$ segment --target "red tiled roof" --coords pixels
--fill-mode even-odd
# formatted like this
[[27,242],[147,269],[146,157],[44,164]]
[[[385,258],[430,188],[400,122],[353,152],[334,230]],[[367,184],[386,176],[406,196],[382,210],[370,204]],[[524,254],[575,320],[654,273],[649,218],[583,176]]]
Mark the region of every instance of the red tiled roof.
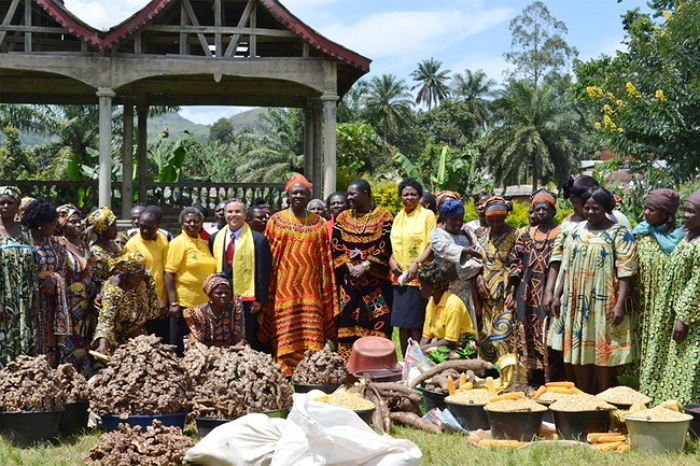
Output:
[[37,4],[42,7],[45,12],[64,27],[72,34],[96,46],[101,47],[102,40],[100,36],[100,31],[85,23],[70,12],[61,2],[54,0],[36,0]]
[[[164,8],[174,0],[151,0],[146,6],[118,25],[111,28],[108,32],[101,31],[85,23],[73,14],[58,0],[36,0],[38,5],[72,34],[102,49],[108,48],[129,37],[149,21]],[[371,60],[352,51],[326,38],[307,25],[294,15],[277,0],[257,0],[270,14],[302,39],[321,52],[353,66],[365,72],[369,71],[369,67]]]

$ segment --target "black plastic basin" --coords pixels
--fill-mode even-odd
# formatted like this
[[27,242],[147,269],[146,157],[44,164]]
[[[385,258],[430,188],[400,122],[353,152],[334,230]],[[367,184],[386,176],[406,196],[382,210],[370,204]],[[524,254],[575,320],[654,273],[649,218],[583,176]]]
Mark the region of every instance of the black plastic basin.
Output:
[[307,393],[313,390],[319,390],[327,394],[333,393],[341,384],[313,384],[293,383],[294,391],[297,393]]
[[373,426],[372,419],[373,414],[376,408],[370,408],[372,409],[357,410],[353,410],[365,423],[371,427]]
[[160,414],[150,414],[146,415],[134,414],[128,416],[127,418],[123,419],[117,414],[101,414],[102,424],[103,431],[109,432],[117,429],[119,424],[123,423],[132,426],[140,426],[143,432],[152,424],[154,420],[159,420],[165,426],[169,427],[173,426],[182,428],[183,430],[187,413],[181,412],[182,413]]
[[447,408],[463,428],[469,431],[481,429],[486,430],[490,429],[488,418],[483,408],[485,404],[463,404],[446,401]]
[[448,394],[433,392],[420,387],[417,388],[421,391],[424,405],[427,412],[435,408],[442,410],[446,409],[445,399]]
[[512,412],[499,412],[486,410],[485,409],[491,430],[492,437],[496,439],[504,439],[530,442],[538,435],[542,422],[546,410],[538,411]]
[[693,418],[690,423],[689,427],[689,431],[692,438],[696,439],[700,438],[700,404],[688,404],[684,406],[686,413],[691,415]]
[[552,410],[557,431],[561,439],[586,441],[586,437],[588,433],[608,432],[611,424],[610,410],[576,411],[577,412]]
[[89,402],[85,401],[80,402],[70,403],[65,403],[65,411],[61,419],[59,427],[59,434],[66,437],[78,434],[87,428],[89,414],[88,412]]
[[0,425],[0,433],[12,443],[17,446],[29,446],[38,443],[48,441],[54,439],[58,436],[60,420],[64,412],[63,410],[58,410],[54,411],[35,411],[3,412],[1,416]]
[[214,428],[232,421],[233,420],[227,419],[214,418],[204,417],[197,417],[195,418],[198,434],[202,439],[211,432]]
[[[544,415],[543,420],[544,422],[553,423],[554,423],[554,420],[553,415],[551,410],[547,410]],[[550,405],[554,403],[554,401],[548,400],[543,400],[535,399],[536,402],[543,405],[549,408]]]

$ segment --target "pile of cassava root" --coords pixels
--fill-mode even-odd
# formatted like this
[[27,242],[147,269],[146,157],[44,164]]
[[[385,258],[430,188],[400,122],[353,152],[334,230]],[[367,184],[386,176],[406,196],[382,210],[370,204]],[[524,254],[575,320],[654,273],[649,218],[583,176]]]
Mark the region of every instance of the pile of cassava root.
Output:
[[187,351],[184,363],[196,383],[193,399],[193,411],[195,416],[223,419],[235,419],[248,413],[289,408],[292,404],[292,389],[279,368],[268,354],[252,350],[250,347],[209,348],[203,345],[195,345]]
[[158,337],[150,335],[143,335],[130,340],[115,351],[106,367],[89,381],[91,410],[103,413],[127,415],[132,414],[163,414],[189,411],[192,385],[191,379],[174,352],[175,346],[162,344]]
[[128,466],[132,465],[159,466],[181,465],[187,450],[194,446],[193,440],[184,435],[181,429],[177,427],[165,427],[157,420],[143,432],[139,426],[130,427],[126,424],[120,424],[117,430],[101,435],[99,444],[90,450],[89,454],[83,458],[88,465],[114,466]]
[[54,380],[63,389],[66,395],[66,403],[86,402],[89,398],[87,381],[83,375],[78,372],[72,364],[61,364],[56,368]]
[[372,419],[372,426],[379,431],[388,433],[393,422],[424,430],[433,433],[440,433],[442,430],[441,426],[421,418],[419,407],[421,395],[415,387],[422,384],[426,387],[434,388],[437,392],[442,392],[442,378],[445,385],[444,392],[447,393],[447,386],[446,377],[454,371],[457,375],[464,372],[470,373],[473,378],[474,372],[492,367],[490,363],[479,359],[471,360],[454,360],[439,364],[425,371],[408,386],[402,383],[386,382],[376,382],[366,378],[361,381],[359,386],[353,387],[351,391],[358,391],[367,399],[373,402],[376,407]]
[[9,363],[0,371],[0,411],[40,411],[63,410],[66,399],[66,394],[62,387],[55,381],[55,372],[48,363],[44,355],[35,357],[19,356],[16,360]]
[[343,384],[347,381],[348,372],[345,366],[345,361],[339,354],[334,352],[327,345],[322,351],[315,351],[307,350],[304,357],[295,370],[292,377],[292,381],[296,383],[309,384]]
[[447,377],[452,377],[453,380],[457,380],[462,373],[466,374],[467,380],[471,382],[475,382],[475,373],[492,367],[492,364],[481,359],[463,359],[461,360],[452,360],[437,365],[421,373],[417,378],[412,381],[411,386],[414,387],[421,385],[427,390],[438,393],[448,393]]

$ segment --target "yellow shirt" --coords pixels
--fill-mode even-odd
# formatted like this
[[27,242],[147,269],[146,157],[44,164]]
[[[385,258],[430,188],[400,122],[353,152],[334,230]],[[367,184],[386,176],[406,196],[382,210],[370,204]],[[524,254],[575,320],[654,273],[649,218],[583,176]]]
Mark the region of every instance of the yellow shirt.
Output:
[[167,303],[168,301],[165,285],[164,276],[164,267],[168,249],[168,242],[166,237],[162,233],[158,232],[155,240],[145,240],[139,231],[125,244],[125,252],[138,252],[144,256],[145,267],[154,278],[156,294],[161,302]]
[[465,305],[457,295],[445,290],[439,302],[436,306],[432,297],[427,304],[422,336],[426,338],[444,339],[453,342],[458,342],[461,335],[468,333],[471,334],[476,334],[473,324]]
[[[430,210],[418,205],[411,213],[407,214],[404,208],[399,212],[394,219],[390,236],[393,256],[405,271],[419,257],[430,243],[430,234],[436,227],[436,218],[434,213]],[[417,279],[407,285],[418,286]]]
[[179,236],[172,240],[169,246],[165,268],[165,272],[175,273],[175,284],[179,305],[183,307],[193,307],[208,302],[210,298],[203,292],[203,283],[207,276],[216,272],[216,262],[209,251],[208,244],[200,238],[192,238],[183,231]]

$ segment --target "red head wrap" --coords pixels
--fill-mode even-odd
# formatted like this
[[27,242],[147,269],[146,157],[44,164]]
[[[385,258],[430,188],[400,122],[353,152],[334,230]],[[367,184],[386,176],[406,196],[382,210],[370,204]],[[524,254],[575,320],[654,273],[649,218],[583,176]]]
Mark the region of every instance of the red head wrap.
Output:
[[305,186],[310,192],[312,189],[312,185],[306,177],[300,174],[294,174],[288,181],[285,186],[285,192],[289,192],[293,186],[299,184]]

